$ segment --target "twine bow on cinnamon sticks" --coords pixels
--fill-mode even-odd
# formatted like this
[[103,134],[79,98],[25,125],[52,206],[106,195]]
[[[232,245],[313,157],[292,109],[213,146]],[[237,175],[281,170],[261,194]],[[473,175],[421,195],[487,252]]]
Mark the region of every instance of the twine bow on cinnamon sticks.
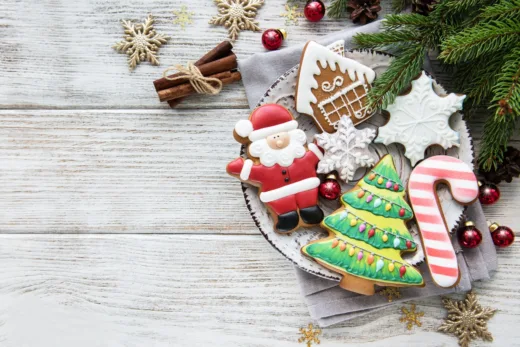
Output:
[[[154,85],[159,97],[160,101],[167,101],[172,108],[179,104],[184,97],[197,93],[214,95],[219,93],[223,86],[241,79],[240,72],[236,71],[237,65],[236,55],[232,51],[232,44],[228,41],[224,41],[218,45],[200,59],[194,63],[188,63],[187,66],[178,65],[165,71],[163,78],[154,81]],[[167,76],[167,73],[174,69],[180,72]]]

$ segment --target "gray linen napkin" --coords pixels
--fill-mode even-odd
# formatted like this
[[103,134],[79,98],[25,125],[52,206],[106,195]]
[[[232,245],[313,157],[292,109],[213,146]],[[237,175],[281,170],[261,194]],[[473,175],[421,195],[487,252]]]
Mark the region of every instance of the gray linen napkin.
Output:
[[[312,275],[297,268],[296,271],[302,294],[308,306],[311,317],[317,321],[320,326],[324,327],[364,315],[389,305],[386,298],[380,295],[364,296],[341,289],[337,282],[328,280]],[[496,271],[497,265],[496,252],[490,236],[482,209],[478,202],[467,208],[467,217],[474,222],[479,230],[483,231],[483,242],[478,248],[462,252],[456,240],[452,241],[458,254],[459,265],[461,270],[461,279],[457,287],[448,289],[439,288],[434,285],[425,266],[421,267],[426,283],[425,288],[401,288],[401,299],[393,301],[398,302],[430,296],[446,294],[452,292],[470,290],[472,281],[489,279],[492,271]],[[276,51],[256,54],[246,60],[238,61],[250,108],[253,109],[269,87],[283,74],[298,63],[304,43]],[[379,30],[380,20],[367,25],[348,29],[321,38],[317,41],[322,44],[329,44],[341,39],[345,40],[345,48],[349,49],[352,45],[352,37],[359,32],[375,32]],[[269,65],[269,69],[264,68]]]

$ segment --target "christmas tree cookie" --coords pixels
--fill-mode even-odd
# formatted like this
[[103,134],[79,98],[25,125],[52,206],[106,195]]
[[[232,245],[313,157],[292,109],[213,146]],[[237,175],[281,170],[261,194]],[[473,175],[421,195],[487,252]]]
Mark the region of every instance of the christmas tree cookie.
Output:
[[356,186],[341,197],[341,201],[344,206],[325,218],[321,224],[329,233],[329,237],[311,242],[302,248],[302,253],[312,258],[322,265],[343,275],[340,286],[345,289],[365,295],[375,294],[374,285],[402,287],[407,286],[423,286],[424,282],[420,272],[401,258],[401,253],[416,251],[416,244],[406,226],[406,221],[413,217],[413,211],[404,199],[405,190],[397,173],[391,155],[386,155]]

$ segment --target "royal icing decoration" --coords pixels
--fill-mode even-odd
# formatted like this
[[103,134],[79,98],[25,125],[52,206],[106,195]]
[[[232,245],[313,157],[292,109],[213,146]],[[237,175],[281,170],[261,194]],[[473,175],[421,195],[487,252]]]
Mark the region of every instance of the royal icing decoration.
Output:
[[326,174],[335,170],[338,171],[340,178],[346,182],[351,181],[357,169],[361,167],[370,167],[374,165],[375,161],[368,147],[376,135],[375,131],[369,128],[360,130],[355,128],[350,118],[346,117],[342,117],[339,122],[338,131],[332,134],[326,133],[315,135],[318,145],[322,147],[325,151],[325,155],[318,165],[318,173]]
[[[324,266],[343,275],[340,287],[365,295],[374,295],[374,285],[409,286],[422,286],[424,282],[420,272],[402,259],[401,252],[416,251],[416,244],[406,226],[406,221],[413,217],[413,212],[404,199],[404,189],[397,190],[380,187],[376,177],[387,177],[394,183],[402,187],[391,156],[387,154],[356,186],[341,197],[342,207],[325,218],[321,224],[329,233],[329,237],[311,242],[302,248],[302,252]],[[373,175],[374,171],[378,176]]]
[[410,159],[412,166],[415,166],[418,161],[423,159],[426,148],[434,144],[440,145],[445,149],[460,145],[459,134],[450,127],[448,122],[451,115],[457,111],[462,109],[465,96],[452,93],[446,96],[440,96],[433,90],[432,79],[423,71],[420,77],[412,82],[412,88],[409,93],[397,97],[394,103],[388,106],[386,110],[390,115],[390,119],[387,124],[379,128],[379,132],[375,142],[387,145],[395,142],[400,143],[406,148],[405,156]]
[[441,287],[451,287],[457,284],[460,277],[457,258],[451,242],[448,228],[442,212],[438,204],[436,185],[445,181],[449,186],[453,197],[457,202],[467,205],[475,200],[478,196],[478,187],[477,180],[471,168],[461,160],[448,156],[434,156],[426,159],[416,166],[410,176],[408,184],[408,194],[418,225],[429,270],[435,283]]
[[[320,130],[331,133],[336,131],[340,117],[345,116],[350,118],[355,125],[369,118],[372,112],[366,105],[366,94],[375,78],[375,72],[370,68],[351,59],[346,58],[315,42],[309,41],[304,48],[301,59],[295,97],[296,110],[312,117]],[[337,47],[337,43],[332,46]]]
[[313,144],[307,146],[307,139],[305,133],[297,128],[297,123],[290,112],[281,105],[273,104],[266,104],[254,110],[248,120],[240,120],[234,128],[235,135],[241,143],[245,143],[249,158],[245,159],[240,157],[228,164],[227,172],[243,181],[259,187],[261,201],[266,204],[274,220],[274,229],[281,233],[288,233],[300,226],[318,224],[323,218],[323,213],[317,205],[319,180],[316,171],[316,166],[323,155],[319,148]]

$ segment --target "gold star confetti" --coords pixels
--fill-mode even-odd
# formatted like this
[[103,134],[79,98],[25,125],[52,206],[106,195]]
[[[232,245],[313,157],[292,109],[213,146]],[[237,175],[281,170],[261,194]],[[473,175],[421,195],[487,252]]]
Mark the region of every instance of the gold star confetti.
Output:
[[257,14],[257,10],[264,4],[264,0],[214,0],[217,6],[219,14],[211,18],[208,24],[221,25],[228,29],[228,36],[233,42],[237,39],[240,31],[243,30],[260,31],[258,24],[254,19]]
[[161,34],[157,34],[153,27],[154,19],[152,15],[148,15],[148,16],[144,23],[135,24],[130,21],[122,20],[122,25],[125,33],[124,40],[117,43],[112,47],[119,52],[128,54],[128,64],[131,71],[142,61],[148,61],[154,65],[160,65],[156,55],[162,44],[166,43],[169,37]]
[[306,343],[307,347],[312,347],[312,343],[320,344],[320,340],[318,338],[322,331],[318,328],[315,329],[312,323],[309,323],[308,328],[299,328],[300,334],[303,336],[298,339],[299,344],[300,343]]
[[423,317],[424,316],[424,312],[416,312],[416,305],[412,303],[410,310],[408,310],[405,306],[401,307],[401,310],[403,314],[401,318],[400,317],[400,322],[404,322],[407,323],[407,329],[411,331],[414,324],[418,326],[419,328],[423,324],[419,321],[419,317]]
[[387,297],[389,303],[393,301],[393,299],[399,299],[401,296],[401,292],[400,294],[399,288],[395,287],[385,287],[383,290],[379,291],[379,294]]
[[475,293],[471,292],[466,295],[465,301],[457,301],[446,298],[441,299],[448,312],[448,317],[438,329],[440,331],[453,334],[457,336],[461,347],[468,347],[471,341],[479,337],[484,340],[489,341],[493,341],[492,335],[487,329],[487,322],[494,314],[496,310],[489,308],[482,308],[478,301]]
[[194,14],[194,12],[189,12],[187,11],[187,7],[186,5],[182,5],[180,10],[174,10],[173,13],[177,18],[172,22],[180,26],[182,30],[185,30],[186,25],[188,24],[192,24],[193,22],[192,17]]
[[303,17],[303,13],[302,12],[298,10],[298,5],[292,6],[286,3],[285,7],[286,13],[282,12],[280,15],[285,18],[285,24],[288,25],[295,24],[293,25],[298,25],[298,18],[302,18]]

